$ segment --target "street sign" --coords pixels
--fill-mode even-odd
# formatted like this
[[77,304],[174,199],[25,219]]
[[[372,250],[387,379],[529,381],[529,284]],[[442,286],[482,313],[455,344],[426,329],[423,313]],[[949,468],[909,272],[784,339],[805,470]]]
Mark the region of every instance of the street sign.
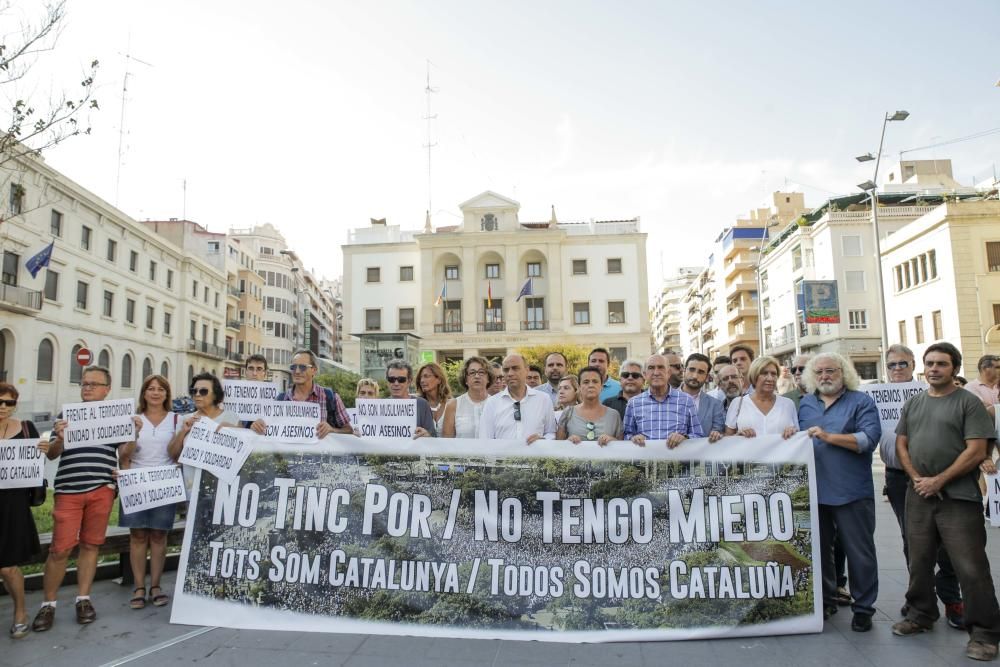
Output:
[[76,358],[77,363],[81,366],[87,366],[92,362],[93,358],[93,354],[89,349],[85,348],[81,348],[77,353]]
[[835,324],[840,322],[840,314],[837,281],[802,281],[804,299],[806,323],[822,323]]

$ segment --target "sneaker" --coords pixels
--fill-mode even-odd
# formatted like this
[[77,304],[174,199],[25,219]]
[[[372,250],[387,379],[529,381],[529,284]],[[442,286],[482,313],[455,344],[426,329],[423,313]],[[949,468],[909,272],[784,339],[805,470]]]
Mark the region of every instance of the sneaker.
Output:
[[991,644],[978,640],[971,640],[967,645],[967,650],[966,654],[968,658],[983,661],[987,661],[996,659],[998,654],[998,648],[996,644]]
[[920,624],[914,621],[907,619],[905,619],[892,626],[892,633],[897,636],[911,636],[929,631],[932,628]]
[[946,604],[945,607],[945,613],[947,620],[949,626],[956,629],[961,630],[965,630],[964,617],[964,603],[961,602]]
[[35,632],[43,632],[49,630],[52,626],[54,622],[55,607],[45,605],[40,608],[32,623],[32,630]]
[[852,631],[859,632],[869,632],[872,628],[872,617],[870,614],[858,613],[854,613],[851,624]]
[[834,597],[835,602],[840,606],[848,606],[852,604],[853,598],[845,586],[839,586]]
[[96,611],[89,599],[84,599],[76,602],[76,616],[78,624],[88,624],[94,622],[97,617]]

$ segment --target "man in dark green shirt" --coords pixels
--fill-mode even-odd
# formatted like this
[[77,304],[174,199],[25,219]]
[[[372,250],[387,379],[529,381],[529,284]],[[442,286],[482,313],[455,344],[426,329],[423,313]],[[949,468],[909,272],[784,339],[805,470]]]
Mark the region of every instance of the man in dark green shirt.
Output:
[[909,585],[906,595],[907,617],[892,627],[897,636],[908,636],[927,631],[939,616],[934,583],[934,572],[939,546],[943,544],[951,558],[960,582],[965,604],[965,626],[970,636],[966,656],[979,660],[991,660],[997,657],[1000,638],[1000,612],[985,549],[986,539],[978,477],[980,467],[993,467],[987,456],[987,442],[997,436],[993,420],[977,397],[955,385],[953,380],[961,368],[961,353],[950,343],[936,343],[926,349],[923,360],[929,389],[910,398],[904,405],[897,429],[896,449],[900,465],[910,478],[906,501],[906,531],[909,554]]

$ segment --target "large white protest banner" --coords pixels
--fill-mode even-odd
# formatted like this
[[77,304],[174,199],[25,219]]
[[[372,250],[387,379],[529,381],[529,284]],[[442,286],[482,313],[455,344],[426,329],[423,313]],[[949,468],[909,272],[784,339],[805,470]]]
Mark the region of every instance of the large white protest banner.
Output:
[[231,428],[218,428],[218,424],[208,418],[202,417],[192,427],[186,438],[179,459],[179,463],[204,470],[211,473],[220,479],[228,483],[237,476],[242,466],[252,449],[251,441],[256,438],[250,430]]
[[39,438],[27,439],[0,440],[0,489],[23,488],[31,488],[41,486],[44,478],[45,456],[38,448]]
[[182,469],[175,465],[120,470],[118,474],[118,485],[122,511],[129,514],[187,500]]
[[62,418],[68,422],[63,434],[64,449],[86,446],[134,441],[136,436],[133,418],[135,414],[134,400],[132,398],[69,404],[62,405]]
[[265,437],[278,439],[285,442],[304,443],[312,443],[318,440],[316,431],[321,419],[321,407],[318,403],[302,401],[268,401],[262,405],[262,413],[261,418],[266,424]]
[[897,383],[871,384],[861,385],[859,389],[870,396],[877,406],[883,433],[894,433],[902,411],[902,407],[909,398],[918,393],[927,389],[927,384],[915,382]]
[[358,422],[356,427],[360,437],[373,438],[387,438],[410,439],[414,438],[417,421],[417,403],[415,399],[357,399],[355,408]]
[[514,442],[423,438],[415,441],[334,435],[313,446],[260,441],[232,484],[200,474],[190,504],[171,617],[172,622],[254,629],[586,642],[680,639],[818,632],[823,630],[816,489],[811,438],[801,433],[785,441],[779,436],[688,440],[676,449],[637,446],[627,442],[570,444],[565,441]]
[[990,522],[992,527],[1000,527],[1000,475],[997,474],[985,475],[988,492],[987,499],[990,516]]
[[263,405],[277,398],[280,392],[278,385],[271,382],[266,382],[243,380],[225,380],[223,384],[225,393],[224,408],[237,414],[242,421],[255,421],[262,418]]

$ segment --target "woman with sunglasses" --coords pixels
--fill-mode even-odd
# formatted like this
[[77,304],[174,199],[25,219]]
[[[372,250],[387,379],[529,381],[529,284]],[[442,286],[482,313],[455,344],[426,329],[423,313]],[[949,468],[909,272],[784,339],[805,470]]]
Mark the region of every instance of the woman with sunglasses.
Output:
[[477,438],[479,423],[488,394],[488,388],[493,382],[491,366],[485,358],[476,356],[465,360],[460,377],[460,383],[468,391],[449,401],[445,411],[442,427],[442,437],[453,438]]
[[[170,600],[159,585],[166,558],[167,536],[174,523],[176,504],[170,504],[129,514],[120,509],[118,526],[130,528],[130,562],[136,587],[128,605],[136,611],[146,606],[145,583],[147,551],[150,557],[150,600],[154,606],[164,606]],[[131,453],[123,453],[120,462],[121,469],[167,466],[176,462],[168,453],[169,445],[180,426],[178,415],[170,410],[172,404],[170,384],[165,377],[153,374],[147,377],[142,383],[136,411],[143,423]]]
[[[597,367],[589,366],[579,372],[579,395],[581,400],[579,404],[567,406],[560,417],[556,438],[578,444],[585,441],[596,442],[601,446],[606,446],[610,441],[623,439],[623,426],[621,417],[617,410],[603,405],[599,399],[603,384],[601,372]],[[562,387],[562,383],[572,376],[566,376],[560,382],[560,394]]]
[[[168,448],[169,455],[174,461],[178,460],[183,447],[184,440],[193,426],[200,418],[205,417],[215,422],[221,427],[240,427],[240,418],[234,412],[222,409],[222,403],[225,397],[222,385],[219,379],[211,373],[203,372],[194,376],[189,392],[193,399],[196,411],[182,421]],[[189,474],[186,467],[185,472]]]
[[[8,633],[13,639],[20,639],[27,635],[30,629],[25,603],[24,578],[18,565],[29,560],[41,550],[37,531],[31,511],[31,496],[33,489],[15,488],[11,489],[0,489],[0,577],[13,602],[13,622]],[[9,383],[0,383],[0,440],[30,439],[39,437],[37,430],[32,422],[13,418],[19,395],[17,389]],[[38,449],[45,454],[48,450],[49,444],[47,440],[39,440]]]

